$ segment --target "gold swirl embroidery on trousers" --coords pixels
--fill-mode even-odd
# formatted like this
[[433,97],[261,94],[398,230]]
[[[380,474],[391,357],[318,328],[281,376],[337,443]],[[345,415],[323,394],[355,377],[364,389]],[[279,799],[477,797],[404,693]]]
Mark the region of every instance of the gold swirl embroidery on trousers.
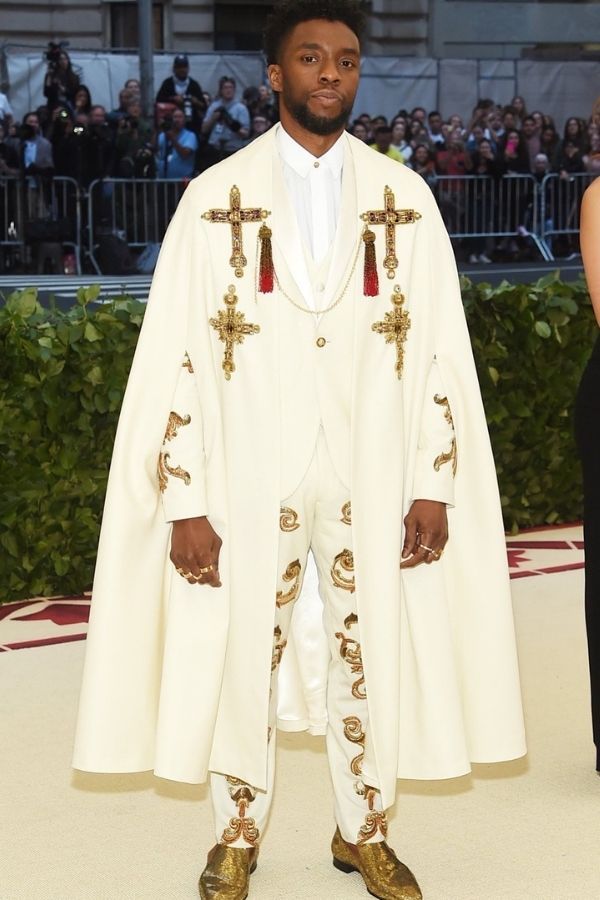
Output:
[[282,507],[280,511],[280,530],[283,532],[292,532],[296,530],[300,527],[298,520],[298,513],[289,507]]
[[367,801],[369,811],[366,816],[364,823],[359,830],[356,843],[359,846],[365,843],[380,832],[385,839],[387,836],[388,828],[387,817],[385,811],[376,810],[374,806],[375,796],[380,792],[371,787],[365,786],[365,798]]
[[334,585],[342,589],[347,590],[353,593],[355,589],[355,580],[353,574],[351,578],[347,578],[343,573],[354,572],[354,564],[352,551],[345,549],[335,556],[331,571],[332,580]]
[[246,816],[248,806],[255,800],[256,792],[250,785],[231,776],[226,776],[230,796],[238,808],[238,815],[231,818],[221,837],[221,842],[228,845],[242,839],[252,846],[255,846],[260,836],[260,833],[254,818]]
[[404,347],[411,324],[409,313],[403,309],[405,298],[400,289],[399,285],[395,285],[391,298],[394,311],[385,313],[383,320],[372,324],[372,331],[384,335],[386,343],[396,343],[396,360],[395,369],[398,379],[402,378],[404,359]]
[[187,369],[190,374],[194,374],[194,369],[190,358],[186,350],[184,357],[184,360],[182,364],[182,367]]
[[284,582],[294,582],[291,588],[286,592],[282,590],[276,592],[276,606],[281,607],[295,600],[299,592],[300,582],[301,566],[299,558],[288,565],[284,574],[282,577]]
[[224,296],[225,309],[217,311],[217,318],[210,318],[209,323],[219,336],[219,340],[225,344],[225,350],[222,365],[226,380],[230,380],[232,374],[236,369],[234,358],[234,348],[236,344],[242,344],[248,335],[258,334],[260,330],[260,325],[245,322],[245,314],[235,309],[238,300],[234,286],[230,285],[227,292]]
[[[442,465],[451,462],[453,476],[456,476],[457,466],[457,450],[456,437],[452,436],[450,450],[439,454],[434,461],[433,465],[435,472],[439,471]],[[433,398],[436,404],[444,408],[444,417],[449,426],[453,428],[453,419],[448,399],[437,394]]]
[[273,649],[271,671],[274,672],[277,667],[281,662],[283,652],[287,644],[287,640],[280,641],[282,633],[280,626],[276,626],[274,630],[274,645]]
[[344,524],[351,525],[351,502],[349,501],[342,506],[341,512],[342,514],[340,521]]
[[[343,660],[349,664],[351,673],[361,676],[352,684],[352,695],[357,699],[362,700],[366,699],[366,692],[364,674],[361,650],[361,646],[359,642],[351,638],[346,637],[342,632],[336,632],[335,637],[341,641],[340,648],[340,654]],[[347,629],[359,620],[354,613],[345,620],[344,624]]]
[[[362,776],[362,765],[364,757],[364,743],[366,738],[366,734],[363,730],[361,720],[356,716],[348,716],[343,719],[344,729],[344,737],[353,744],[360,744],[361,750],[359,754],[351,760],[350,767],[352,774],[359,778]],[[362,792],[357,789],[357,794]]]

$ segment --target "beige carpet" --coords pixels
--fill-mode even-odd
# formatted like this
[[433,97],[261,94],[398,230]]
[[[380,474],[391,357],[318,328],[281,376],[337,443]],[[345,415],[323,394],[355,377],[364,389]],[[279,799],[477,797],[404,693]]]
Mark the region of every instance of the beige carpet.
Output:
[[[477,767],[472,777],[436,783],[399,782],[398,804],[391,821],[391,842],[417,875],[428,900],[599,900],[600,779],[593,770],[582,607],[583,579],[581,570],[516,579],[513,584],[530,750],[529,759],[502,766]],[[72,736],[84,646],[82,641],[0,653],[0,899],[7,900],[194,900],[196,878],[213,838],[206,790],[158,780],[150,776],[90,776],[69,770]],[[281,734],[277,794],[258,869],[252,881],[250,897],[262,900],[348,900],[367,896],[358,875],[345,876],[332,868],[328,845],[332,832],[331,795],[322,740]]]

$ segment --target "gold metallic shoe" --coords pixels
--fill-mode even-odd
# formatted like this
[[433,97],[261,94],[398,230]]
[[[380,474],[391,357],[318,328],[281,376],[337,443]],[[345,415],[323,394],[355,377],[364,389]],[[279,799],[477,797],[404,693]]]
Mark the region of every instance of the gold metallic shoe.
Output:
[[394,852],[385,841],[374,843],[367,843],[359,846],[346,842],[342,837],[338,827],[332,841],[333,865],[339,870],[345,873],[360,872],[369,893],[380,900],[422,900],[422,894],[416,880],[411,872],[396,856]]
[[234,848],[221,844],[217,844],[209,852],[207,856],[207,864],[200,877],[198,886],[201,900],[245,900],[248,896],[250,875],[254,872],[257,866],[258,848]]

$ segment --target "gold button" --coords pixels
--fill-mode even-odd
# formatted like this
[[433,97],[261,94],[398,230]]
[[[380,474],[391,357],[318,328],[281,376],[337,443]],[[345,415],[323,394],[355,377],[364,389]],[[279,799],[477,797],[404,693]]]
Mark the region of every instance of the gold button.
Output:
[[327,343],[325,338],[321,337],[319,337],[316,341],[316,345],[320,348],[324,347]]

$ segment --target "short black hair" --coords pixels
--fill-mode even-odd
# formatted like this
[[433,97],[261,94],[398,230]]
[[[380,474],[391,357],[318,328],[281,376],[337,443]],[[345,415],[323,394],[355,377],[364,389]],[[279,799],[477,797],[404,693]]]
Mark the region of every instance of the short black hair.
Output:
[[366,27],[366,17],[363,11],[361,0],[281,0],[267,19],[264,32],[264,50],[268,66],[279,62],[280,50],[285,39],[298,24],[315,19],[322,19],[334,22],[340,21],[353,31],[360,42]]

